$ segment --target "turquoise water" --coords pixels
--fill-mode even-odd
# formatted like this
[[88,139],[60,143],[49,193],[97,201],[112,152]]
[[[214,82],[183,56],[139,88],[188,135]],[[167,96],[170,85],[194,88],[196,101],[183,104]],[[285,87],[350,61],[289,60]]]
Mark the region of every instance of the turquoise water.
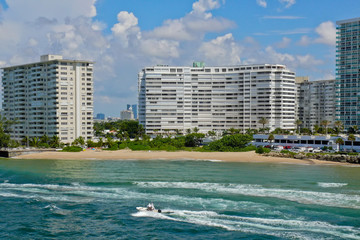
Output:
[[[205,161],[165,161],[161,160],[141,161],[107,161],[83,160],[79,161],[59,160],[25,160],[12,159],[0,161],[0,239],[360,239],[360,167],[248,163],[232,163]],[[145,206],[148,202],[152,202],[164,213],[136,212],[136,206]]]

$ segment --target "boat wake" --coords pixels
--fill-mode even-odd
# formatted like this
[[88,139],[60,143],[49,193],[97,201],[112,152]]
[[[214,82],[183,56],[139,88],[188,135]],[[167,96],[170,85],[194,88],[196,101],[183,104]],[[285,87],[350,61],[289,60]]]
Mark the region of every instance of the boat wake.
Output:
[[[319,191],[308,191],[293,189],[289,189],[266,187],[254,184],[232,184],[210,183],[188,182],[136,182],[134,183],[144,188],[180,189],[195,189],[200,191],[221,194],[227,194],[260,197],[268,197],[275,198],[306,204],[311,204],[335,207],[360,209],[360,195],[354,194],[338,193]],[[330,184],[322,184],[321,187],[337,187],[346,186],[339,183],[335,184],[328,183]]]
[[246,233],[263,234],[285,238],[308,239],[316,238],[319,233],[328,236],[347,239],[359,239],[360,235],[360,229],[347,226],[338,226],[330,224],[326,222],[316,221],[278,219],[260,218],[236,216],[223,214],[219,214],[213,211],[195,211],[171,209],[164,209],[163,213],[147,212],[138,212],[131,214],[134,217],[148,217],[158,219],[162,219],[206,226],[222,228],[231,231],[238,231]]

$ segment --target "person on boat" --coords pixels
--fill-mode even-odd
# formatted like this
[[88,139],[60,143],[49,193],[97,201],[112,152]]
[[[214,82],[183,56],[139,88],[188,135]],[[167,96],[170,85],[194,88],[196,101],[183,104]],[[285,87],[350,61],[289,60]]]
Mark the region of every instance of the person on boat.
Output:
[[149,211],[153,211],[155,209],[153,203],[149,203],[147,207],[148,212]]

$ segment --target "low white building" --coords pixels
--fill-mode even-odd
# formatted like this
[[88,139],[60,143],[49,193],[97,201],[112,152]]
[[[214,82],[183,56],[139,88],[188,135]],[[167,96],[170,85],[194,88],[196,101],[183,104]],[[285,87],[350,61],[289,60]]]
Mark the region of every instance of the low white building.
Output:
[[[253,135],[253,145],[258,146],[268,146],[266,145],[297,147],[310,147],[315,148],[332,147],[335,151],[339,147],[343,150],[349,150],[353,149],[358,152],[360,152],[360,136],[355,136],[356,140],[352,142],[348,140],[346,136],[332,136],[328,135],[324,136],[295,135],[273,135],[275,140],[268,141],[269,135],[255,134],[257,135]],[[335,143],[338,138],[342,138],[345,144],[339,146]]]

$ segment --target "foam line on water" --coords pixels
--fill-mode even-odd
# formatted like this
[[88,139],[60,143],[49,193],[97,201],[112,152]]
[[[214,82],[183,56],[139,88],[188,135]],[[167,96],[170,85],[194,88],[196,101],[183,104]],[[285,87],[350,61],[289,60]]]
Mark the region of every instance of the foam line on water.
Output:
[[335,207],[350,208],[360,209],[360,195],[324,192],[308,191],[294,189],[266,188],[260,185],[252,184],[230,184],[208,183],[184,182],[135,182],[138,186],[146,188],[170,188],[195,189],[210,192],[225,194],[237,194],[249,196],[264,197],[270,197],[282,199],[297,202],[304,204],[311,204]]
[[95,199],[98,201],[104,201],[126,199],[150,199],[156,202],[180,202],[185,205],[204,208],[212,207],[213,209],[224,210],[228,209],[233,210],[239,210],[251,208],[252,209],[265,209],[271,210],[271,206],[249,202],[240,202],[228,200],[220,198],[213,198],[209,199],[198,197],[191,197],[169,194],[142,193],[124,188],[104,187],[96,187],[88,186],[78,183],[73,183],[70,185],[42,184],[23,184],[7,183],[5,184],[0,184],[0,188],[3,191],[17,193],[10,196],[21,198],[37,198],[49,201],[64,201],[85,202],[85,203]]
[[349,184],[347,183],[333,183],[321,182],[316,183],[318,184],[318,186],[325,188],[334,188],[346,186]]

